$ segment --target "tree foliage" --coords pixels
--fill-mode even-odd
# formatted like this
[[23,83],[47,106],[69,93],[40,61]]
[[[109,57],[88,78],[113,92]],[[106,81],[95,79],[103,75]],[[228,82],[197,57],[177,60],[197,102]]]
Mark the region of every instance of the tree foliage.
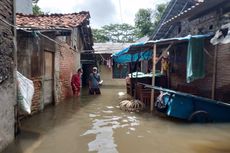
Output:
[[101,43],[103,43],[109,41],[109,37],[107,36],[106,35],[105,31],[102,29],[92,29],[93,37],[94,42]]
[[33,10],[33,15],[40,15],[45,13],[41,10],[41,9],[37,4],[39,0],[32,0],[33,5],[32,12]]
[[150,9],[138,9],[140,10],[136,13],[135,18],[135,26],[137,30],[138,34],[137,32],[137,37],[141,38],[142,37],[146,35],[150,35],[153,29],[152,16],[152,10]]
[[113,42],[133,42],[138,38],[140,38],[146,36],[150,36],[159,22],[166,8],[167,4],[168,3],[165,3],[157,5],[155,10],[147,9],[141,9],[136,13],[135,18],[135,27],[125,23],[123,24],[114,24],[106,25],[102,27],[99,29],[93,29],[93,36],[94,42],[99,42],[101,43],[110,41]]
[[34,4],[32,9],[33,11],[33,15],[39,15],[44,14],[43,10],[42,12],[41,9],[36,3],[35,6]]
[[167,6],[167,3],[162,3],[157,5],[155,10],[147,9],[139,9],[135,16],[135,25],[137,32],[137,37],[139,38],[143,37],[147,35],[147,36],[151,35],[154,30],[159,22]]
[[154,19],[154,25],[157,25],[159,22],[167,6],[167,3],[161,3],[163,4],[158,4],[156,7],[156,9],[153,13]]
[[125,24],[112,24],[103,26],[101,29],[94,29],[93,31],[93,35],[95,42],[105,42],[109,41],[114,42],[134,42],[136,40],[135,35],[135,28],[132,26],[128,24],[124,23]]

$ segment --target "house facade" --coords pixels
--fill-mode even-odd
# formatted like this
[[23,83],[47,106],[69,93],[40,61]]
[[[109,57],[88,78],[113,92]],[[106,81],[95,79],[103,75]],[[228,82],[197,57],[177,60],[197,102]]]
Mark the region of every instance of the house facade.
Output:
[[12,25],[16,24],[15,23],[15,8],[14,10],[15,5],[13,0],[9,1],[10,0],[3,0],[1,1],[0,2],[0,55],[1,53],[0,60],[0,94],[1,92],[0,101],[0,106],[1,104],[0,111],[0,153],[14,138],[14,130],[15,120],[14,116],[16,108],[16,89],[15,72],[16,66],[15,62],[16,58],[15,39],[16,33],[15,34],[15,29]]
[[71,82],[71,78],[74,73],[76,73],[77,69],[81,67],[81,51],[93,48],[92,47],[91,36],[91,31],[89,25],[89,19],[90,17],[89,12],[78,12],[80,13],[64,14],[55,14],[38,16],[17,14],[17,19],[16,19],[18,27],[20,27],[17,31],[18,62],[18,71],[34,82],[35,88],[35,92],[32,104],[32,114],[44,109],[45,105],[56,104],[68,97],[72,95]]
[[[194,1],[188,0],[183,1],[177,0],[172,0],[169,4],[162,18],[158,27],[152,35],[151,40],[155,40],[168,38],[181,37],[189,35],[201,35],[210,34],[209,38],[205,40],[204,48],[205,54],[205,78],[197,80],[188,85],[195,87],[199,91],[199,95],[210,98],[223,101],[228,102],[230,101],[230,96],[228,96],[230,92],[230,66],[229,68],[230,60],[230,44],[222,44],[214,46],[210,41],[216,31],[221,28],[221,26],[225,25],[230,22],[230,2],[226,0],[214,1],[216,0],[206,0],[202,1],[192,0]],[[185,77],[186,71],[186,60],[178,62],[180,64],[175,64],[172,70],[171,78],[170,82],[173,89],[176,89],[180,85],[185,85],[186,83]],[[175,45],[170,50],[179,54],[175,55],[181,59],[186,59],[188,53],[183,51],[187,49],[187,44],[181,44],[179,45]],[[184,8],[175,14],[176,7]],[[175,72],[180,69],[181,73]]]

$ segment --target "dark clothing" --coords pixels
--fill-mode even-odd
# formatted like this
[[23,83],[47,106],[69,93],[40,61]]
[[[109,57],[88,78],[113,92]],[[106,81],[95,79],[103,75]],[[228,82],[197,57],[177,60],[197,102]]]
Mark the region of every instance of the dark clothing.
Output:
[[98,88],[90,88],[89,90],[89,94],[92,95],[94,95],[94,93],[97,94],[101,94],[100,89]]
[[89,80],[91,83],[91,88],[99,88],[99,82],[101,81],[100,78],[100,74],[99,73],[93,74],[95,73],[91,73],[89,79]]
[[100,78],[100,74],[98,73],[91,73],[89,77],[90,86],[89,89],[89,94],[92,95],[97,94],[101,94],[99,86],[99,82],[101,81]]

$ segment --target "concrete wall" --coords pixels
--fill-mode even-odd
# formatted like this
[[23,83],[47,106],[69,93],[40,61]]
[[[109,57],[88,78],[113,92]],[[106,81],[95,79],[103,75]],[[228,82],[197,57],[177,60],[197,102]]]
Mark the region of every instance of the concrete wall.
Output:
[[16,12],[19,13],[28,14],[32,14],[33,13],[32,10],[32,0],[15,0],[16,2]]
[[124,86],[125,88],[126,84],[125,79],[113,79],[112,76],[112,69],[107,67],[106,65],[100,65],[99,67],[100,77],[101,75],[101,80],[103,80],[103,86]]
[[[15,74],[15,59],[16,55],[14,43],[15,36],[14,29],[0,20],[0,151],[8,145],[14,138],[14,125],[15,121],[14,116],[14,106],[16,103],[16,99]],[[8,23],[13,24],[15,23],[14,14],[14,1],[10,0],[1,0],[0,3],[0,18],[2,18],[8,22]]]

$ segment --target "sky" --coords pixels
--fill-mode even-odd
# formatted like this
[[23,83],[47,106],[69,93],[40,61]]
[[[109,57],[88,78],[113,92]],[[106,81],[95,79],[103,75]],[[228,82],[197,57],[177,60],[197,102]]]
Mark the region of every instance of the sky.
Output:
[[134,21],[136,12],[141,8],[149,8],[154,9],[156,5],[162,3],[170,1],[168,0],[39,0],[38,5],[42,10],[43,12],[54,13],[70,13],[84,11],[89,11],[91,16],[90,21],[90,23],[91,27],[95,28],[99,28],[104,25],[119,23],[127,23],[133,25],[134,25]]

